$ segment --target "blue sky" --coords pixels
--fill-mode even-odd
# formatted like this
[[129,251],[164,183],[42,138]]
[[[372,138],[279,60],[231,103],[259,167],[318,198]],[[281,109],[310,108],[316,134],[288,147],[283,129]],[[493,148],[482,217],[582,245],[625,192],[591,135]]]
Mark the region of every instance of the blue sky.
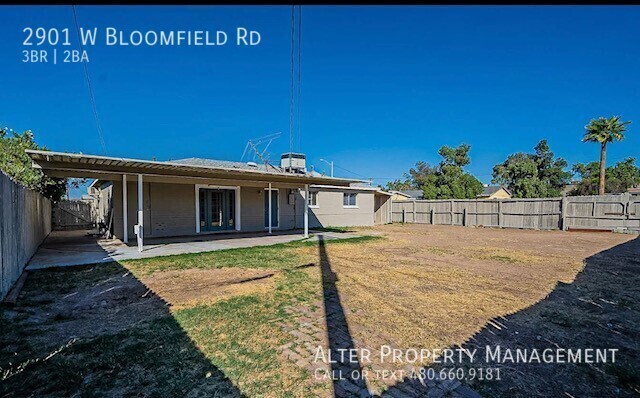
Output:
[[[633,123],[626,139],[609,147],[609,165],[628,156],[640,156],[640,50],[640,7],[313,7],[302,8],[302,70],[300,130],[295,149],[304,152],[320,172],[328,169],[320,158],[336,161],[336,176],[369,177],[382,184],[399,176],[420,160],[437,163],[439,146],[466,143],[472,145],[470,171],[484,182],[490,182],[492,166],[516,151],[529,151],[542,138],[547,138],[553,151],[571,163],[598,160],[598,146],[580,143],[584,125],[593,117],[619,115]],[[288,149],[290,85],[291,7],[81,7],[77,8],[80,27],[103,29],[110,26],[123,30],[224,30],[231,33],[240,25],[260,32],[263,41],[256,47],[107,47],[101,42],[86,49],[90,58],[89,68],[108,155],[161,160],[195,157],[239,160],[248,139],[280,131],[284,134],[271,146],[272,159]],[[103,154],[89,99],[82,64],[26,64],[21,62],[25,27],[70,28],[72,43],[77,43],[71,7],[1,7],[0,54],[4,55],[0,70],[0,124],[18,130],[33,129],[38,142],[53,150]]]

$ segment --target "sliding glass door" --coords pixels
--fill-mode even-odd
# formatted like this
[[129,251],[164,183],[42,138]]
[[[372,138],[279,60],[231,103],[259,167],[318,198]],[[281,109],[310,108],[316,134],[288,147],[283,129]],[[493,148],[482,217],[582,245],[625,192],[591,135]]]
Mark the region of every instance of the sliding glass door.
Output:
[[208,231],[231,230],[235,229],[234,217],[235,215],[235,190],[217,189],[199,189],[199,196],[200,226],[200,231]]

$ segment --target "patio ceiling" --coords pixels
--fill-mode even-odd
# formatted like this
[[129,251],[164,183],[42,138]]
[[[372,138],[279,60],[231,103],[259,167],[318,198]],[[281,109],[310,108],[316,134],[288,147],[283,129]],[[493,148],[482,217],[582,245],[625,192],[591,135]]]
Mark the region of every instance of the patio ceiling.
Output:
[[121,180],[122,174],[140,174],[158,176],[217,179],[226,179],[267,182],[277,182],[293,184],[326,184],[336,186],[348,186],[354,182],[363,182],[359,180],[327,177],[319,177],[276,171],[253,170],[182,164],[177,163],[101,156],[37,150],[27,150],[26,152],[32,159],[33,167],[42,169],[45,174],[54,177],[75,177],[94,178],[104,180]]

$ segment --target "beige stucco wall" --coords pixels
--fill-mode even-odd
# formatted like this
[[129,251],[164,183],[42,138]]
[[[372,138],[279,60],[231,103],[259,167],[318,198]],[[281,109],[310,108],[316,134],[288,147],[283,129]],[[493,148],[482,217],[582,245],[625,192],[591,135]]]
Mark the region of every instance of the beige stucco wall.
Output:
[[[195,184],[167,183],[153,183],[143,182],[144,235],[148,238],[189,235],[196,234]],[[241,231],[264,231],[264,199],[265,191],[264,187],[244,186],[240,188]],[[275,227],[276,220],[273,221],[275,229],[292,229],[302,218],[303,211],[302,207],[295,209],[296,204],[289,204],[289,188],[277,187],[272,187],[279,190],[279,226]],[[118,239],[123,239],[122,198],[122,182],[114,181],[112,186],[114,217],[114,234]],[[137,222],[137,181],[134,176],[133,181],[129,180],[127,184],[128,190],[128,230],[129,240],[135,239],[134,226]]]
[[[310,207],[309,212],[309,228],[320,227],[345,226],[370,226],[374,225],[374,193],[371,191],[349,191],[357,193],[356,202],[357,208],[347,208],[343,206],[343,193],[348,191],[348,189],[343,190],[333,189],[319,189],[315,188],[310,191],[318,191],[317,207]],[[304,193],[299,194],[300,208],[304,205],[303,199]],[[301,219],[297,226],[302,227],[303,220]]]
[[[241,187],[241,231],[265,231],[264,223],[265,205],[265,189],[261,187]],[[294,204],[289,204],[289,188],[274,187],[272,189],[278,189],[279,193],[279,224],[277,229],[293,229],[295,225],[295,213],[298,213],[298,217],[301,217],[303,211],[300,207],[296,212]],[[277,220],[272,220],[274,226]]]
[[393,201],[401,201],[412,200],[412,198],[406,197],[406,196],[395,193],[394,193],[392,197],[391,197]]
[[488,197],[491,199],[507,199],[511,198],[511,195],[503,189],[502,188],[500,189]]

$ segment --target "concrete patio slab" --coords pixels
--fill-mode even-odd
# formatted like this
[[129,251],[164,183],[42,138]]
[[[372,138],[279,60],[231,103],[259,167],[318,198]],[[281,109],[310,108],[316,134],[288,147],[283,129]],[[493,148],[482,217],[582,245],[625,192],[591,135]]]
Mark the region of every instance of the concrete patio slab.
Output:
[[[143,252],[138,252],[136,244],[127,245],[117,239],[103,239],[96,236],[89,230],[79,230],[77,231],[53,231],[45,240],[26,267],[27,271],[55,267],[74,266],[143,258],[181,254],[206,252],[227,249],[271,245],[304,239],[303,231],[275,231],[270,235],[265,232],[216,234],[173,238],[146,238]],[[319,232],[326,239],[339,239],[360,236],[353,233]],[[317,233],[308,239],[317,241]]]

